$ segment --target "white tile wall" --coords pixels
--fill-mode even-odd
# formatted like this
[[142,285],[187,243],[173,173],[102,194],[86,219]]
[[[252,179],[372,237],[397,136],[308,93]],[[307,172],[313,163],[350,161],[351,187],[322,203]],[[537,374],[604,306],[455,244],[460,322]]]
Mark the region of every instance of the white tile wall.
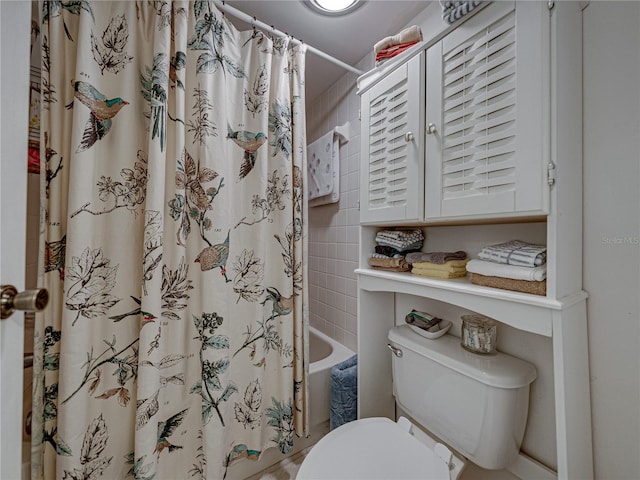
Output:
[[[338,203],[314,207],[309,209],[309,261],[310,321],[311,325],[355,351],[357,347],[356,309],[357,281],[354,272],[358,265],[358,251],[360,148],[360,122],[359,118],[360,100],[356,92],[356,74],[347,73],[316,99],[307,99],[307,143],[311,143],[336,126],[349,121],[351,126],[350,141],[341,147],[340,184],[340,199]],[[357,67],[364,71],[373,67],[372,58],[364,58]]]

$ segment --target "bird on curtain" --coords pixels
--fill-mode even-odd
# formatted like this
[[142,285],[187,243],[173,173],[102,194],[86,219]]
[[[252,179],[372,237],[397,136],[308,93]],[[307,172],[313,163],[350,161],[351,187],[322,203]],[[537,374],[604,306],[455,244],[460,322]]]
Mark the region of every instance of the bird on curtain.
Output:
[[229,253],[229,230],[226,238],[223,243],[210,246],[204,248],[194,261],[196,263],[200,263],[201,271],[206,271],[218,267],[221,269],[221,274],[225,277],[226,283],[230,282],[226,274],[226,265]]
[[287,297],[283,296],[276,287],[266,287],[267,296],[261,304],[265,305],[268,301],[272,301],[272,313],[271,320],[277,316],[289,315],[292,312],[294,303],[294,295]]
[[108,99],[89,83],[81,81],[76,81],[74,87],[75,92],[73,96],[90,109],[90,116],[87,122],[82,136],[82,140],[76,152],[77,153],[87,150],[94,145],[96,141],[104,138],[109,131],[112,125],[112,119],[128,102],[119,97]]
[[165,421],[158,422],[157,439],[157,443],[154,452],[159,454],[166,448],[170,453],[177,449],[182,449],[182,446],[172,444],[168,439],[180,425],[188,412],[188,409],[185,409],[174,415]]
[[232,139],[234,143],[244,150],[243,162],[240,168],[239,181],[248,175],[255,165],[256,159],[256,151],[266,142],[268,138],[265,134],[260,132],[256,133],[242,130],[234,131],[229,125],[227,139]]

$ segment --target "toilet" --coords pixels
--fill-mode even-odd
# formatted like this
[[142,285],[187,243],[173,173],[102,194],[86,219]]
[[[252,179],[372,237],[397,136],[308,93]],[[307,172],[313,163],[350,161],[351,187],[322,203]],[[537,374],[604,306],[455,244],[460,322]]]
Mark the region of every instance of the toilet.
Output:
[[459,339],[447,334],[434,341],[420,336],[406,324],[389,330],[389,347],[392,353],[393,393],[398,406],[416,425],[403,416],[396,422],[386,418],[365,418],[342,425],[325,436],[311,449],[298,471],[297,480],[362,479],[423,479],[456,480],[468,460],[485,469],[498,470],[509,466],[518,456],[526,425],[530,385],[536,378],[536,367],[524,361],[500,352],[489,355],[474,354],[461,348]]

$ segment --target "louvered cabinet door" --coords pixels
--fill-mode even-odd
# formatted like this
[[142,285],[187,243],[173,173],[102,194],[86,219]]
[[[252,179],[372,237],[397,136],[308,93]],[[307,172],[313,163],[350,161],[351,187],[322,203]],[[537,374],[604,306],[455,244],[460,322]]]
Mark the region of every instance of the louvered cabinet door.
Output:
[[403,222],[419,221],[423,219],[424,198],[423,194],[424,174],[424,56],[423,52],[399,67],[362,94],[361,101],[362,112],[360,210],[360,223]]
[[494,2],[427,50],[426,137],[426,174],[425,215],[427,219],[523,217],[547,214],[549,209],[547,170],[549,159],[550,106],[549,77],[549,16],[545,2]]

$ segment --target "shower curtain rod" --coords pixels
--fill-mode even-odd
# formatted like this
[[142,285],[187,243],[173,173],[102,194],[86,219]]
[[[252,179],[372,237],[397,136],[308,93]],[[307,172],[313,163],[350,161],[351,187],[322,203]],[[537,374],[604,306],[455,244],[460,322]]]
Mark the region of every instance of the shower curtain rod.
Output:
[[[286,33],[279,30],[272,26],[258,20],[242,11],[228,5],[220,0],[214,0],[214,2],[220,10],[252,25],[268,31],[279,36],[289,36],[293,42],[300,44],[305,43]],[[307,44],[307,51],[327,60],[345,69],[358,75],[362,75],[364,72],[328,54],[312,46]]]

